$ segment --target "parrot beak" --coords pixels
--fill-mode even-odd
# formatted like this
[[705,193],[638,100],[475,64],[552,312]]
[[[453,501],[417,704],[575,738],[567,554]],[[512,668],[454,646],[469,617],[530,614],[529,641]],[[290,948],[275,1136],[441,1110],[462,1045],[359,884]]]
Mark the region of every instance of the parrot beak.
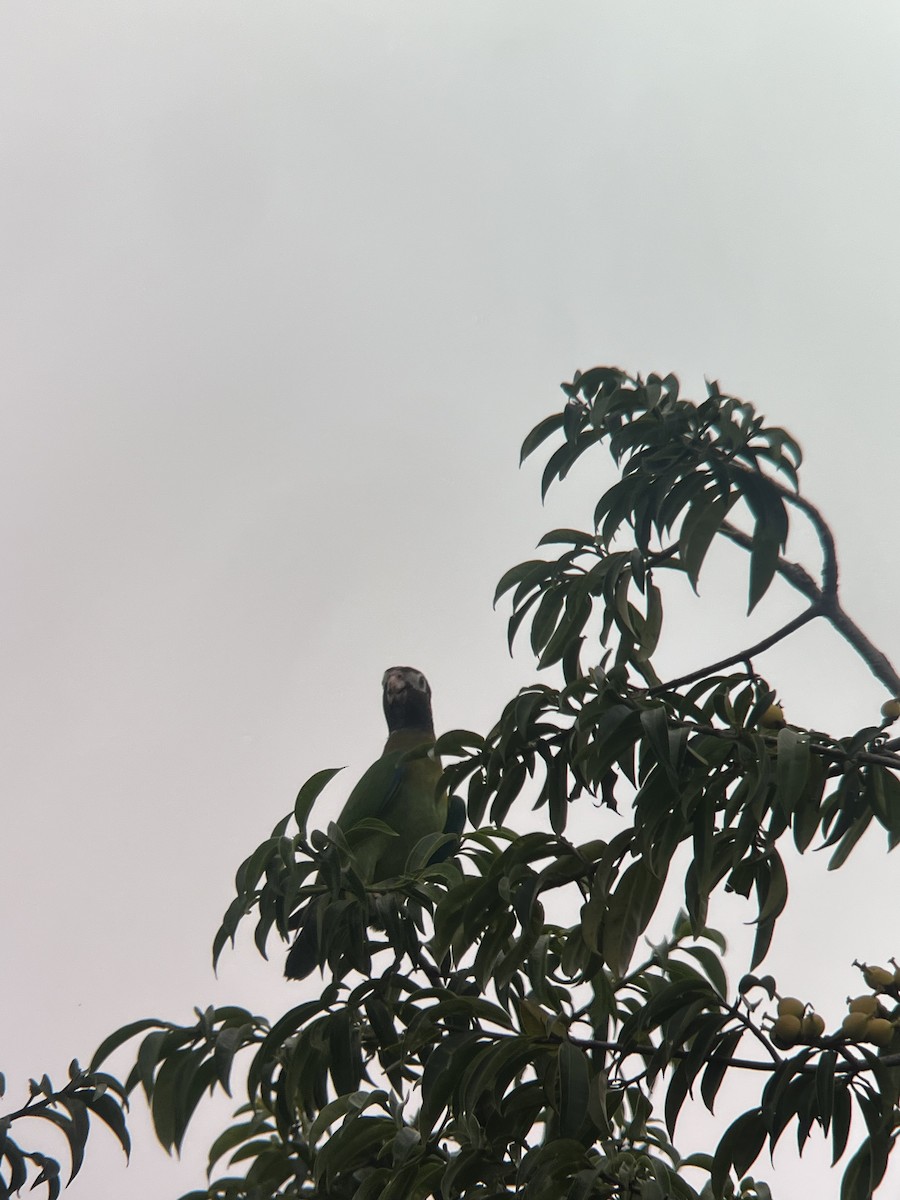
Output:
[[430,687],[424,675],[415,668],[407,667],[391,667],[384,674],[382,684],[385,697],[389,702],[408,690],[430,697]]
[[403,671],[398,668],[392,668],[385,672],[383,679],[383,688],[386,698],[390,701],[394,700],[399,694],[406,690],[409,685],[408,681]]

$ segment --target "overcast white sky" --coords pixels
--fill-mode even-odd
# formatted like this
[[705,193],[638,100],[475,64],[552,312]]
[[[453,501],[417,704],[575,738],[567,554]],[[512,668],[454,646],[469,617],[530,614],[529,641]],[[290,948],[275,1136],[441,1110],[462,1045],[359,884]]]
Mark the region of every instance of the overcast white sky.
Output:
[[[324,824],[383,741],[378,682],[386,665],[408,661],[430,676],[438,726],[485,728],[533,667],[505,653],[505,613],[490,610],[495,580],[554,523],[586,524],[604,476],[586,468],[542,512],[536,464],[516,470],[520,438],[562,399],[558,381],[599,362],[679,374],[689,395],[713,376],[796,433],[806,450],[805,490],[831,517],[842,552],[846,607],[897,662],[897,379],[900,374],[900,11],[894,2],[590,2],[363,0],[4,1],[0,7],[0,375],[3,384],[0,489],[3,819],[0,846],[4,974],[0,1059],[16,1103],[29,1075],[62,1077],[70,1057],[85,1059],[109,1030],[145,1014],[189,1021],[193,1004],[237,1002],[274,1017],[298,996],[244,944],[212,979],[208,951],[239,863],[290,806],[299,783],[322,766],[348,764],[321,816]],[[835,1025],[859,982],[849,960],[896,954],[897,868],[874,833],[841,875],[827,878],[819,855],[796,873],[796,913],[777,938],[771,963],[785,990],[813,1000]],[[874,720],[884,692],[833,637],[807,629],[792,649],[763,660],[795,721],[842,733]],[[132,1167],[98,1131],[72,1200],[155,1200],[197,1187],[217,1114],[190,1136],[183,1165],[172,1164],[152,1141],[138,1103]],[[676,605],[670,662],[691,665],[749,641],[728,558],[704,587],[705,609]],[[786,1145],[769,1177],[787,1193],[837,1195],[837,1178],[812,1161],[805,1176]],[[751,627],[754,637],[798,607],[775,596]]]

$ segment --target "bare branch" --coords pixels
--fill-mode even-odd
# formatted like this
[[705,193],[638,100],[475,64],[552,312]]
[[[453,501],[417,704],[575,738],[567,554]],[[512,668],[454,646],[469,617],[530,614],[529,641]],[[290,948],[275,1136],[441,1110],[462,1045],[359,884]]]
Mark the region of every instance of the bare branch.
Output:
[[838,590],[838,566],[834,538],[828,525],[816,507],[802,496],[775,480],[771,480],[787,502],[804,512],[815,528],[823,554],[822,577],[822,590],[826,598],[836,598]]
[[[572,1043],[586,1049],[598,1049],[618,1054],[622,1060],[635,1054],[649,1059],[658,1053],[661,1047],[642,1043],[623,1045],[615,1041],[604,1041],[571,1037]],[[846,1066],[836,1066],[834,1074],[849,1078],[871,1071],[872,1067],[868,1062],[853,1055],[846,1049],[844,1037],[840,1034],[821,1038],[815,1049],[837,1048],[846,1060]],[[726,1066],[744,1070],[772,1073],[788,1059],[778,1055],[774,1061],[729,1057],[725,1058],[712,1054],[715,1061]],[[879,1065],[883,1067],[900,1067],[900,1054],[879,1057]],[[816,1074],[818,1063],[804,1063],[799,1066],[799,1073]],[[688,1056],[689,1050],[668,1051],[670,1060],[679,1060]]]
[[743,663],[770,648],[821,614],[820,608],[814,604],[785,625],[756,644],[728,657],[657,686],[648,690],[648,694],[652,695],[691,683],[736,664]]
[[[810,600],[813,607],[817,607],[817,615],[823,615],[836,631],[846,639],[878,680],[894,695],[900,695],[900,675],[884,653],[875,646],[843,609],[837,597],[837,570],[835,565],[833,577],[835,582],[833,588],[820,588],[805,569],[798,564],[779,557],[777,570],[788,582]],[[727,521],[722,527],[722,532],[729,540],[749,551],[752,545],[752,537]],[[809,505],[824,529],[828,532],[828,543],[833,553],[833,541],[825,523],[813,506]],[[782,493],[796,502],[801,499],[786,489]],[[806,511],[806,501],[800,505]],[[742,661],[740,655],[732,661]]]
[[876,647],[843,610],[836,597],[831,601],[826,600],[823,610],[823,614],[837,631],[847,640],[878,680],[885,685],[891,695],[900,695],[900,675],[883,652]]

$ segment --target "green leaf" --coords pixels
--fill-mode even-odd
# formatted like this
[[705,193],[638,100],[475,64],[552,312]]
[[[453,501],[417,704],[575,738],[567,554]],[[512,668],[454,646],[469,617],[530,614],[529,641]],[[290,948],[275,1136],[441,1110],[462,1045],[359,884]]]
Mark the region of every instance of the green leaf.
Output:
[[607,366],[597,366],[577,376],[578,388],[587,401],[595,400],[599,392],[603,390],[611,394],[624,385],[628,381],[628,377],[621,369]]
[[847,859],[871,822],[872,814],[869,810],[854,822],[838,844],[828,863],[827,869],[831,871],[840,868]]
[[769,589],[777,570],[781,543],[777,533],[766,524],[758,524],[752,539],[749,577],[748,616]]
[[273,1025],[260,1045],[249,1068],[247,1085],[248,1093],[251,1099],[255,1098],[264,1079],[271,1068],[276,1064],[283,1045],[314,1017],[321,1013],[327,1002],[323,996],[294,1006]]
[[560,1136],[564,1138],[576,1138],[584,1123],[589,1097],[590,1074],[587,1057],[583,1051],[566,1038],[561,1042],[558,1053],[559,1079],[559,1111],[560,1121],[559,1128]]
[[394,1121],[386,1117],[372,1117],[360,1116],[347,1121],[323,1145],[315,1159],[314,1177],[317,1188],[326,1191],[332,1187],[337,1176],[352,1176],[353,1171],[362,1165],[375,1159],[381,1147],[387,1146],[396,1132]]
[[711,1180],[713,1194],[722,1196],[729,1172],[733,1168],[738,1178],[744,1175],[760,1154],[766,1139],[767,1132],[761,1109],[757,1107],[744,1113],[731,1124],[722,1138],[715,1152]]
[[672,784],[677,784],[677,779],[671,757],[668,723],[665,709],[663,705],[657,705],[652,708],[642,710],[640,716],[641,724],[651,748],[660,766]]
[[870,1200],[874,1192],[883,1178],[886,1168],[891,1142],[886,1135],[873,1134],[864,1140],[858,1151],[851,1160],[844,1174],[841,1185],[840,1200]]
[[736,498],[734,493],[727,499],[706,492],[693,501],[683,521],[679,539],[680,555],[692,587],[696,591],[702,565],[713,539],[720,530]]
[[483,736],[465,729],[455,729],[440,735],[435,744],[434,751],[437,756],[450,755],[461,757],[482,751],[485,745],[485,740]]
[[823,1134],[827,1136],[834,1111],[835,1089],[835,1069],[837,1061],[837,1052],[833,1050],[824,1050],[821,1055],[816,1067],[816,1097],[818,1116],[821,1122]]
[[417,1123],[423,1139],[430,1136],[438,1119],[458,1087],[463,1074],[482,1045],[481,1034],[472,1030],[458,1033],[452,1033],[442,1039],[428,1056],[422,1076],[422,1103]]
[[127,1158],[130,1157],[131,1144],[122,1107],[107,1093],[85,1097],[85,1104],[92,1114],[98,1116],[117,1138]]
[[533,428],[523,441],[520,454],[520,465],[549,437],[564,426],[564,414],[560,412],[546,417]]
[[797,849],[802,853],[809,847],[819,825],[822,797],[828,777],[825,763],[816,755],[810,755],[807,766],[808,774],[808,784],[798,798],[794,813],[792,824],[793,837]]
[[891,769],[873,764],[868,766],[866,773],[866,797],[871,805],[877,819],[891,835],[889,845],[892,849],[900,832],[900,780]]
[[230,1075],[234,1058],[237,1051],[254,1042],[252,1025],[248,1023],[240,1026],[229,1026],[220,1030],[216,1037],[213,1055],[217,1078],[223,1090],[230,1096]]
[[535,587],[546,578],[553,564],[549,563],[545,559],[527,561],[516,565],[505,572],[496,586],[493,602],[495,607],[502,595],[517,585],[527,584],[531,587]]
[[832,1143],[833,1152],[831,1165],[835,1166],[844,1153],[848,1142],[852,1116],[851,1092],[845,1083],[841,1083],[835,1090],[833,1096]]
[[538,656],[543,650],[557,626],[561,612],[566,601],[566,596],[562,587],[552,585],[544,592],[532,620],[530,639],[532,651]]
[[716,1096],[723,1080],[728,1070],[728,1061],[733,1055],[743,1035],[743,1029],[728,1031],[721,1038],[716,1049],[710,1058],[701,1083],[701,1096],[706,1107],[712,1114]]
[[759,914],[757,918],[757,930],[750,965],[751,972],[764,960],[769,948],[775,924],[787,902],[788,892],[788,881],[780,855],[773,849],[767,859],[760,862],[756,867],[755,879],[759,908]]
[[120,1028],[103,1040],[93,1056],[88,1071],[92,1073],[120,1046],[137,1034],[149,1029],[170,1030],[173,1026],[157,1019],[148,1018],[132,1022]]
[[563,480],[578,456],[578,449],[567,441],[562,444],[551,456],[546,465],[541,480],[541,499],[545,500],[547,493],[555,479]]
[[666,1124],[670,1136],[674,1136],[677,1118],[685,1100],[690,1093],[697,1075],[703,1070],[709,1060],[711,1050],[721,1041],[722,1028],[729,1018],[727,1014],[715,1012],[701,1014],[694,1023],[689,1050],[680,1061],[674,1072],[667,1092],[664,1111]]
[[[72,1166],[69,1181],[76,1175],[83,1161],[86,1140],[90,1124],[84,1114],[84,1106],[80,1105],[80,1119],[74,1119],[74,1106],[80,1102],[75,1099],[69,1111],[72,1115],[66,1114],[49,1107],[33,1110],[30,1114],[50,1123],[64,1135],[68,1143]],[[58,1174],[59,1164],[54,1160],[45,1160],[54,1162]],[[59,1097],[58,1102],[63,1103],[66,1098]],[[37,1161],[40,1156],[33,1154],[31,1156]],[[38,1185],[39,1180],[34,1181],[32,1188]]]
[[[255,1137],[262,1131],[270,1132],[272,1128],[261,1115],[257,1114],[251,1120],[233,1125],[227,1128],[215,1139],[210,1148],[208,1158],[208,1174],[211,1175],[213,1167],[225,1155],[232,1151],[243,1143]],[[205,1200],[207,1200],[207,1193],[201,1193]]]
[[179,1148],[192,1112],[190,1105],[191,1083],[206,1058],[206,1052],[203,1048],[196,1050],[180,1049],[165,1058],[156,1075],[151,1101],[151,1109],[154,1127],[159,1141],[167,1151],[171,1152]]
[[658,903],[664,881],[653,874],[641,859],[627,868],[608,902],[606,918],[603,927],[603,958],[615,975],[621,976],[625,974],[633,956],[638,939],[646,929]]
[[798,731],[788,726],[779,730],[777,738],[776,782],[778,798],[786,814],[791,816],[806,786],[809,774],[810,748],[809,735]]
[[343,768],[332,768],[318,771],[303,784],[299,791],[295,802],[294,811],[295,820],[302,837],[306,838],[306,828],[309,815],[314,803],[324,788]]
[[27,1169],[25,1156],[17,1145],[4,1132],[0,1131],[0,1151],[9,1163],[9,1174],[6,1183],[7,1198],[19,1193],[27,1180]]
[[557,528],[540,537],[538,545],[555,544],[570,544],[579,548],[595,547],[595,536],[590,533],[569,528]]

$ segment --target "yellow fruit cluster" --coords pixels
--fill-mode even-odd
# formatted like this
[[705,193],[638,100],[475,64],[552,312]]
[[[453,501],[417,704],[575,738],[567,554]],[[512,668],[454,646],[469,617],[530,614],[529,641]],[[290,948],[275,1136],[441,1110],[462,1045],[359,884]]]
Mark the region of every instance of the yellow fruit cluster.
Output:
[[842,1030],[846,1037],[855,1041],[864,1041],[883,1048],[890,1044],[894,1033],[894,1023],[889,1020],[876,995],[867,994],[848,1001],[849,1013],[842,1021]]
[[825,1029],[825,1022],[819,1014],[809,1009],[807,1004],[794,997],[784,997],[779,1000],[776,1019],[772,1027],[772,1034],[775,1044],[782,1049],[787,1049],[801,1041],[813,1041],[821,1037]]
[[[842,1022],[840,1034],[830,1035],[830,1040],[842,1036],[855,1042],[867,1042],[883,1049],[894,1043],[895,1029],[900,1029],[900,1005],[893,1003],[900,999],[900,965],[892,958],[893,970],[858,962],[854,963],[862,972],[866,985],[872,989],[871,993],[848,999],[848,1013]],[[813,1010],[811,1005],[791,996],[779,997],[776,1017],[771,1028],[772,1040],[779,1049],[787,1049],[799,1043],[818,1042],[825,1033],[825,1023],[821,1016]]]

